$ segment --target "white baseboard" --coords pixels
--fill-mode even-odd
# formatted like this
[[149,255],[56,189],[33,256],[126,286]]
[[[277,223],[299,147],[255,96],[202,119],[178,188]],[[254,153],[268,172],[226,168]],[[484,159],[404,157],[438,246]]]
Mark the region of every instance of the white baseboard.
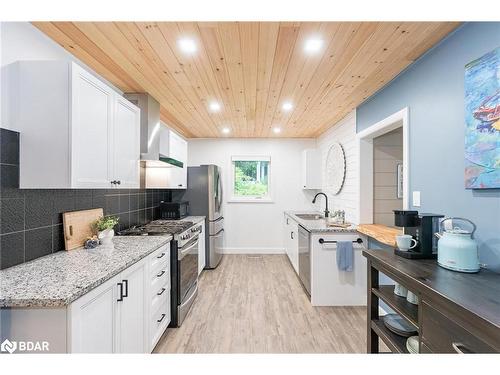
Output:
[[245,248],[239,247],[231,248],[227,247],[229,248],[223,248],[223,251],[222,249],[223,254],[285,254],[284,248]]

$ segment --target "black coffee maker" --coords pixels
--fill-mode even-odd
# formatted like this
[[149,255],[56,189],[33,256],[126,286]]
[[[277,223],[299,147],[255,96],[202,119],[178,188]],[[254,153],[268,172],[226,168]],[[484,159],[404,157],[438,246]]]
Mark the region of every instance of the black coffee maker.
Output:
[[419,214],[418,211],[410,210],[394,210],[395,218],[395,226],[403,228],[404,234],[410,235],[417,241],[416,245],[413,249],[406,251],[402,251],[396,248],[395,250],[395,254],[410,259],[435,259],[437,256],[437,239],[433,234],[439,231],[440,218],[444,218],[444,215],[438,214],[423,213]]

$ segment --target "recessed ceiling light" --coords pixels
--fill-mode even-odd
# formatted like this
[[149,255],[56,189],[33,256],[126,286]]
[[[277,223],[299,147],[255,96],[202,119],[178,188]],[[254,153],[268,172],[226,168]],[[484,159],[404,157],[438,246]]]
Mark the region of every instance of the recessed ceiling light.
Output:
[[214,101],[213,101],[209,103],[209,108],[211,112],[219,112],[221,110],[221,106],[218,102]]
[[183,38],[178,40],[178,45],[181,50],[185,53],[190,54],[195,53],[197,50],[197,46],[194,40],[189,38]]
[[274,133],[277,134],[281,133],[281,128],[279,127],[274,127],[273,130]]
[[315,53],[319,51],[320,51],[323,46],[323,40],[318,38],[311,38],[306,41],[304,47],[304,51],[311,54]]
[[230,128],[226,127],[222,128],[222,133],[227,134],[231,133],[230,132]]
[[293,108],[293,104],[291,102],[287,101],[283,103],[282,108],[285,111],[289,111]]

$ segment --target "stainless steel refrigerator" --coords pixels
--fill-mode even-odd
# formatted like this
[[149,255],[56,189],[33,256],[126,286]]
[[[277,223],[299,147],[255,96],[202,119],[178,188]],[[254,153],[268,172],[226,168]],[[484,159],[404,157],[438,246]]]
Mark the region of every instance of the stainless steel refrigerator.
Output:
[[205,229],[206,269],[213,269],[217,267],[222,258],[222,252],[224,240],[224,219],[222,211],[222,182],[220,174],[220,168],[215,165],[203,165],[194,167],[188,167],[187,171],[187,190],[184,198],[189,201],[189,215],[206,216]]

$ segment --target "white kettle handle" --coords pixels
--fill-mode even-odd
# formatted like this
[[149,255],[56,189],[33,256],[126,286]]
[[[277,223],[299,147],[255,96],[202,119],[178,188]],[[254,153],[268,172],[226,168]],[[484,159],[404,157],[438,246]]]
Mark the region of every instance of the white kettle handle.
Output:
[[473,229],[471,233],[471,237],[472,237],[477,228],[475,224],[470,220],[465,218],[457,217],[448,217],[444,219],[443,219],[440,224],[440,229],[442,232],[443,228],[443,223],[448,220],[461,220],[467,222],[472,225]]

